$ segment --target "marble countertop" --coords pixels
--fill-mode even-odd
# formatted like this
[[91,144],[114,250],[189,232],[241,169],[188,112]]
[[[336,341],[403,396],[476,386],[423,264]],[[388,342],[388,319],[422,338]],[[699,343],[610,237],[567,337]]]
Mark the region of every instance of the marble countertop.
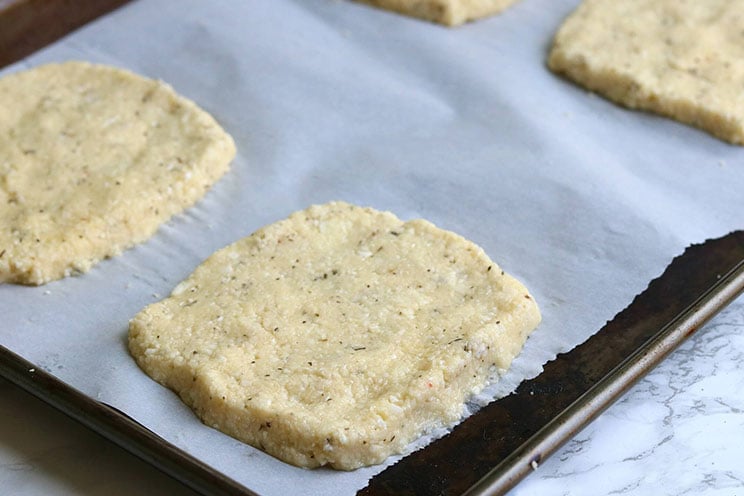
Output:
[[[538,468],[512,491],[510,496],[545,495],[593,495],[609,494],[638,495],[653,494],[734,496],[744,494],[744,397],[740,393],[744,388],[744,297],[740,297],[685,343],[614,405]],[[191,495],[195,493],[6,381],[0,380],[0,486],[3,494],[26,496],[42,494],[104,496],[140,494]]]

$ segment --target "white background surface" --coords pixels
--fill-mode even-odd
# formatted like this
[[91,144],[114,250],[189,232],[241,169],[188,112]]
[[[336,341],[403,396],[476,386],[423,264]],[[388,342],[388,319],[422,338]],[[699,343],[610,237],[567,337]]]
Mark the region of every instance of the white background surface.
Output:
[[[666,119],[621,109],[550,74],[543,65],[552,34],[577,1],[523,0],[502,15],[453,30],[341,1],[212,2],[135,1],[9,70],[74,58],[121,66],[150,77],[163,79],[212,113],[234,137],[240,151],[231,171],[197,206],[165,225],[152,240],[96,267],[90,273],[37,288],[0,285],[0,342],[95,398],[114,405],[174,443],[264,494],[285,494],[298,487],[311,494],[354,492],[381,466],[349,473],[299,471],[201,425],[174,395],[147,379],[125,351],[127,320],[145,305],[164,296],[212,251],[309,204],[341,199],[392,211],[404,218],[423,217],[472,239],[531,289],[542,309],[544,321],[496,394],[508,391],[519,379],[537,374],[545,361],[581,342],[632,300],[686,245],[742,228],[743,150]],[[732,406],[728,427],[741,424],[735,402],[742,380],[725,375],[715,383],[714,399],[695,404]],[[675,416],[663,416],[665,395],[653,400],[653,387],[646,397],[663,405],[657,412],[640,412],[647,428],[630,429],[638,437],[681,428]],[[554,457],[539,472],[561,475],[566,469],[560,460],[584,460],[574,443],[576,454]],[[611,450],[623,462],[640,445]],[[593,438],[606,435],[598,421],[588,432]],[[736,371],[735,354],[723,359]],[[680,460],[686,474],[699,470]],[[702,377],[710,365],[692,369]]]

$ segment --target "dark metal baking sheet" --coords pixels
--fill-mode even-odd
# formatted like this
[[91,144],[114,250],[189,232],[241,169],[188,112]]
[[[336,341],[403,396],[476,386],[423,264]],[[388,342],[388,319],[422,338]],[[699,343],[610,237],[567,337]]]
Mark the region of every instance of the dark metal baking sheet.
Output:
[[[405,492],[411,487],[454,494],[464,491],[502,491],[531,470],[532,462],[538,463],[618,394],[648,366],[661,357],[689,331],[714,314],[734,294],[741,291],[740,262],[733,262],[739,255],[741,235],[737,232],[721,241],[711,242],[721,259],[704,255],[706,247],[692,249],[696,258],[708,260],[702,266],[687,256],[685,264],[701,270],[699,284],[687,289],[685,295],[678,295],[663,284],[656,283],[630,308],[596,335],[600,342],[612,333],[626,336],[637,332],[637,339],[618,348],[618,352],[585,376],[572,369],[573,351],[546,365],[546,373],[521,385],[515,395],[499,400],[466,421],[450,435],[407,457],[375,478],[365,491],[372,493]],[[145,428],[122,413],[83,394],[3,347],[0,353],[2,375],[192,487],[206,494],[250,494],[249,490]],[[462,440],[474,435],[487,438],[492,453],[478,450],[479,457],[468,456],[474,466],[440,461],[456,454]],[[530,401],[551,402],[561,396],[565,414],[536,405]],[[513,422],[531,411],[535,413],[522,419],[529,424],[517,429],[519,436],[504,436],[505,432],[515,431]],[[593,358],[592,347],[593,337],[575,352]],[[644,349],[626,363],[621,362],[637,349]],[[658,321],[649,317],[654,312],[660,312]],[[445,465],[451,466],[452,475],[444,471]],[[720,255],[728,250],[734,257]],[[502,412],[489,417],[488,411]],[[664,340],[658,333],[669,334]],[[609,369],[614,362],[619,369]],[[605,349],[615,349],[605,343]],[[519,411],[518,416],[509,411]]]

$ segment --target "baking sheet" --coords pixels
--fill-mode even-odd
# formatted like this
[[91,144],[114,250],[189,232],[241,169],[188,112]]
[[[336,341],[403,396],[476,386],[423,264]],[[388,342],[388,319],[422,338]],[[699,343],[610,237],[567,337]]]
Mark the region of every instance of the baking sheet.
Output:
[[541,305],[544,321],[503,381],[487,391],[494,396],[506,393],[522,378],[535,376],[546,361],[586,339],[639,293],[686,245],[742,228],[743,150],[666,119],[621,109],[550,74],[543,65],[552,34],[578,1],[523,0],[500,16],[450,30],[345,1],[191,1],[139,0],[90,25],[2,73],[53,61],[80,59],[120,66],[167,82],[211,112],[233,136],[240,150],[231,170],[197,206],[163,226],[154,238],[83,275],[36,288],[0,285],[0,343],[92,397],[115,406],[171,442],[261,494],[285,494],[300,486],[308,494],[353,493],[384,466],[345,473],[296,469],[202,425],[175,395],[148,379],[126,353],[127,320],[145,305],[163,297],[213,251],[308,204],[338,199],[392,211],[403,218],[424,217],[481,245],[503,268],[525,282]]

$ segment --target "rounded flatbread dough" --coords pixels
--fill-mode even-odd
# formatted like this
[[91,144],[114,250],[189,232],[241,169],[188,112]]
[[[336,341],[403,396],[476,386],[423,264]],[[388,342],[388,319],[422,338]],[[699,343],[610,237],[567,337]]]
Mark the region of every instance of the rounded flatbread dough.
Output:
[[357,0],[387,10],[453,27],[499,13],[518,0]]
[[550,68],[592,91],[629,108],[651,111],[700,128],[721,139],[734,144],[744,145],[744,17],[744,0],[711,0],[682,2],[678,0],[585,0],[565,21],[556,34],[548,61]]
[[428,429],[449,425],[460,419],[467,398],[508,367],[540,320],[537,306],[525,287],[498,267],[474,243],[423,220],[403,222],[390,213],[335,202],[298,212],[213,254],[165,300],[148,306],[130,322],[129,344],[133,357],[148,375],[176,391],[206,424],[293,464],[309,468],[327,465],[342,470],[382,462],[387,456],[399,452]]
[[80,62],[46,65],[0,78],[0,250],[0,283],[42,284],[72,274],[86,271],[97,262],[150,237],[163,222],[201,198],[214,182],[226,172],[235,152],[233,140],[212,117],[189,100],[177,95],[170,86],[120,69]]

